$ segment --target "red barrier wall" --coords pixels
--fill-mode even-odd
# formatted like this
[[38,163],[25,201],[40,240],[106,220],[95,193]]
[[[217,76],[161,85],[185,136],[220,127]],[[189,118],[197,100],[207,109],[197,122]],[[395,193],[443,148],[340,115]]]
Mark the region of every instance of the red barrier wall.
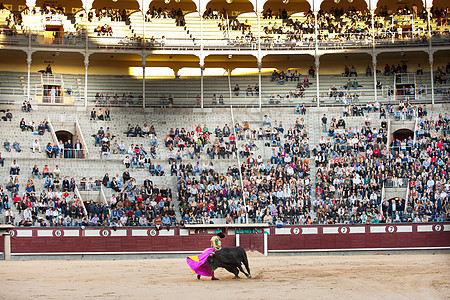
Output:
[[[237,238],[234,229],[229,231],[228,235],[223,240],[223,247],[235,246],[238,238],[240,246],[247,250],[256,250],[264,253],[264,239],[267,238],[268,252],[296,251],[309,250],[369,249],[431,248],[450,247],[450,223],[431,223],[427,224],[394,224],[347,226],[330,225],[316,226],[297,226],[278,228],[274,227],[257,229],[257,233],[240,233]],[[69,253],[103,252],[108,253],[141,252],[198,252],[210,246],[210,237],[215,233],[214,229],[203,230],[174,228],[169,231],[165,230],[157,231],[152,228],[120,228],[115,231],[110,228],[88,228],[84,229],[64,228],[18,228],[11,230],[11,240],[12,254]]]
[[4,253],[4,238],[1,234],[0,237],[0,253]]
[[[271,228],[268,240],[269,247],[269,251],[286,250],[308,250],[319,249],[324,250],[328,249],[332,250],[345,249],[374,249],[403,248],[450,247],[450,225],[446,224],[409,224],[405,225],[395,224],[385,224],[383,225],[339,226],[321,226],[297,227]],[[317,229],[317,233],[311,233],[312,229]],[[284,233],[284,231],[290,231],[290,234]],[[304,232],[307,228],[308,232]]]
[[262,253],[264,252],[264,235],[261,233],[244,233],[239,235],[240,245],[242,247],[246,250],[258,251]]
[[[159,232],[154,229],[150,228],[143,229],[139,228],[125,228],[115,231],[109,228],[105,229],[88,229],[84,230],[78,229],[57,228],[53,229],[41,229],[37,228],[23,229],[17,229],[11,230],[12,236],[11,248],[12,253],[74,253],[97,252],[164,252],[168,251],[187,252],[198,252],[210,247],[210,241],[212,234],[198,233],[193,232],[188,235],[180,235],[180,229],[176,228],[168,232],[162,230]],[[227,247],[231,247],[235,246],[235,236],[226,236],[222,241],[223,245]],[[138,230],[148,234],[145,236],[139,236],[134,234],[133,230]],[[98,232],[98,235],[92,235],[92,232]],[[78,234],[78,236],[67,236],[72,235]],[[113,236],[118,234],[123,236]]]

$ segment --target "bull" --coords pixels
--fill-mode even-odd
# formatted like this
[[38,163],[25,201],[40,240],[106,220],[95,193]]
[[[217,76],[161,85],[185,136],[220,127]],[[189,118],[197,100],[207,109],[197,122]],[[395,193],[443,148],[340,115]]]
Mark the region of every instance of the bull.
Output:
[[[239,271],[245,274],[248,278],[252,278],[249,267],[248,262],[247,256],[245,250],[241,247],[231,247],[227,248],[223,248],[208,256],[206,263],[211,267],[212,271],[220,267],[224,268],[231,273],[235,275],[234,279],[240,279],[239,275]],[[244,265],[248,273],[246,273],[242,267],[242,263]]]

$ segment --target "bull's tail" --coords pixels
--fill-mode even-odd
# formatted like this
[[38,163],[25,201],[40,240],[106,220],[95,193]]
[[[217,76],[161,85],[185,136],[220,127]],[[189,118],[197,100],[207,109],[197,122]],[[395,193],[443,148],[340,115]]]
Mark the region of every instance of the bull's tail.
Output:
[[249,278],[251,278],[251,274],[248,262],[248,259],[246,253],[244,249],[240,247],[242,250],[242,262],[244,265],[249,275]]

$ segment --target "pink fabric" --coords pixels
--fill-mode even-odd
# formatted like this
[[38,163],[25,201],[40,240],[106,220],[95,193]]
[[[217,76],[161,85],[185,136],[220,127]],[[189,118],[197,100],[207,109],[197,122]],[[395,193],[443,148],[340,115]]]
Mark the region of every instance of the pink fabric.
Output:
[[[203,253],[197,256],[187,257],[187,263],[194,273],[199,275],[211,277],[212,275],[212,271],[209,265],[206,264],[206,260],[209,255],[213,253],[214,253],[214,248],[208,248],[203,251]],[[195,258],[198,258],[198,261],[195,260]]]

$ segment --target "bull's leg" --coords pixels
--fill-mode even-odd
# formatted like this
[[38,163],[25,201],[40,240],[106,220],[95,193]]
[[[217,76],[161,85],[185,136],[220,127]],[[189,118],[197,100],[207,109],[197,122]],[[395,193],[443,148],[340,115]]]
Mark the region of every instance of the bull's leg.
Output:
[[[246,275],[248,278],[252,278],[248,262],[247,256],[244,252],[243,263],[248,273],[248,276],[246,273]],[[243,273],[245,274],[245,272]]]
[[241,265],[238,266],[238,267],[241,272],[245,274],[247,278],[251,278],[251,275],[245,272]]
[[235,275],[234,279],[238,279],[239,281],[240,277],[237,275],[239,274],[239,270],[235,267],[225,267],[226,270]]

